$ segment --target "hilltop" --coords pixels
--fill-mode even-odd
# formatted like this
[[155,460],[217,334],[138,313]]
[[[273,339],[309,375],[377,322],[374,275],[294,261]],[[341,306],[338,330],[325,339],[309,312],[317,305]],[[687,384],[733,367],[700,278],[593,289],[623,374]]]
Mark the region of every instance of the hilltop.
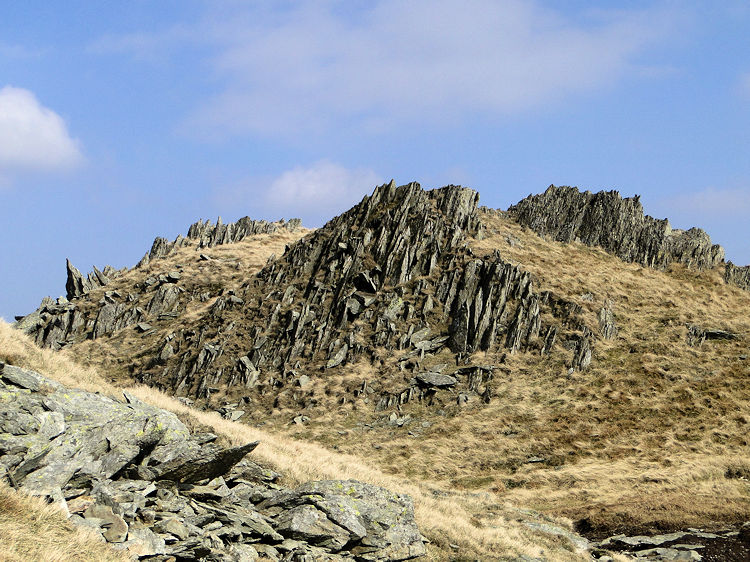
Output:
[[[38,345],[63,351],[124,387],[139,382],[231,420],[325,446],[367,461],[386,473],[459,494],[488,494],[470,510],[478,527],[495,525],[500,501],[568,518],[590,536],[737,524],[750,519],[747,480],[750,470],[746,433],[750,414],[750,269],[724,262],[724,252],[699,228],[682,231],[644,214],[638,198],[623,198],[616,192],[592,193],[554,186],[503,211],[479,207],[478,192],[454,185],[426,192],[416,182],[398,187],[392,181],[316,231],[302,228],[298,221],[267,223],[246,219],[226,225],[198,222],[173,242],[157,237],[149,253],[131,270],[97,269],[85,276],[68,262],[65,299],[45,299],[38,310],[16,322]],[[458,551],[479,552],[473,538],[458,539]]]

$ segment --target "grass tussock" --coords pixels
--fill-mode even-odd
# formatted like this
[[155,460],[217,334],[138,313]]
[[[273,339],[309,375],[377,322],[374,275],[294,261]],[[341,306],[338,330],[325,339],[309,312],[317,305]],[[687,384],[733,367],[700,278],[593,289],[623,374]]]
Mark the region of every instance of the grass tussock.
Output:
[[0,484],[0,562],[27,562],[31,561],[48,562],[102,562],[106,561],[124,562],[130,559],[127,555],[113,550],[96,538],[93,532],[73,526],[56,506],[47,504],[39,498],[31,497],[13,490],[3,483]]

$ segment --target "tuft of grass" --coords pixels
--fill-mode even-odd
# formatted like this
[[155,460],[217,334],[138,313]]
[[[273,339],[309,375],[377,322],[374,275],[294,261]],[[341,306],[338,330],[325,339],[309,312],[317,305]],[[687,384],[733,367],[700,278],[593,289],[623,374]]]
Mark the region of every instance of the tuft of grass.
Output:
[[117,552],[101,542],[101,537],[97,538],[93,531],[76,527],[67,521],[66,517],[58,507],[46,503],[41,499],[18,492],[0,482],[0,541],[2,545],[0,552],[0,560],[7,562],[26,562],[30,561],[59,562],[101,562],[105,561],[124,562],[130,560],[129,556],[121,552]]

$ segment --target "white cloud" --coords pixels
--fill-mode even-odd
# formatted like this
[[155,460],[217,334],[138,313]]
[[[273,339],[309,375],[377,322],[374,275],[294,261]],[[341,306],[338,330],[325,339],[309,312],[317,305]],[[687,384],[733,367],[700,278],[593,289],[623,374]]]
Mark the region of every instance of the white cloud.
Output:
[[24,89],[7,86],[0,90],[0,173],[3,177],[21,171],[49,171],[70,169],[82,163],[83,158],[78,141],[70,137],[63,119],[52,110],[41,105],[32,92]]
[[750,187],[726,188],[720,189],[711,187],[699,191],[683,193],[664,198],[656,202],[658,209],[666,212],[668,217],[680,216],[700,220],[715,218],[723,218],[727,219],[743,217],[750,221]]
[[336,215],[349,209],[383,181],[374,171],[366,168],[348,168],[326,160],[321,160],[307,167],[299,166],[284,172],[274,178],[255,178],[241,182],[232,186],[216,190],[215,199],[220,207],[245,208],[241,213],[272,218],[285,218],[300,217],[306,226],[319,225]]
[[273,208],[296,210],[300,212],[321,211],[337,208],[343,210],[360,199],[371,191],[380,180],[376,173],[368,169],[348,169],[336,164],[324,160],[318,162],[307,168],[297,167],[283,173],[271,183],[265,199],[269,206]]
[[645,71],[634,60],[647,47],[670,32],[669,20],[662,12],[595,12],[575,21],[537,3],[517,0],[382,0],[359,11],[347,9],[346,2],[292,2],[286,10],[241,7],[226,20],[216,16],[201,34],[213,37],[219,51],[212,63],[220,86],[214,98],[195,114],[190,124],[203,132],[226,134],[250,132],[287,135],[347,125],[362,130],[378,131],[406,124],[444,125],[458,122],[475,115],[492,118],[540,107],[613,84],[625,74]]

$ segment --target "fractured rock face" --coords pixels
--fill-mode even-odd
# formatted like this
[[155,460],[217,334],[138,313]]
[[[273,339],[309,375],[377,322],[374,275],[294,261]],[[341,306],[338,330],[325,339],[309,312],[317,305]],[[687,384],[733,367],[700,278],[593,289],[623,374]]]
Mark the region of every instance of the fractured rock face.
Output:
[[[253,277],[219,297],[188,326],[181,326],[165,341],[156,342],[150,359],[129,368],[142,382],[170,389],[179,395],[206,400],[221,388],[263,395],[280,392],[296,378],[297,369],[344,369],[358,361],[373,361],[380,349],[400,354],[399,367],[414,371],[424,358],[447,348],[456,355],[456,365],[475,351],[550,352],[563,325],[542,323],[542,316],[562,320],[571,307],[558,297],[536,293],[529,273],[506,261],[498,251],[478,259],[469,246],[470,238],[482,235],[477,192],[456,185],[425,192],[416,182],[398,187],[393,182],[380,186],[355,207],[294,244]],[[132,326],[144,342],[160,329],[159,322],[180,316],[192,294],[186,294],[178,271],[139,281],[139,306],[115,291],[82,313],[78,303],[85,295],[64,303],[45,302],[39,310],[17,324],[40,344],[55,348],[87,338],[102,338]],[[228,225],[197,222],[183,239],[156,240],[148,259],[155,259],[192,242],[200,247],[233,242],[253,233],[296,227],[296,223],[268,223],[247,220]],[[432,389],[450,386],[421,386],[394,392],[380,402],[430,398]],[[243,326],[242,337],[233,335],[233,326]],[[581,327],[566,320],[566,326],[575,331]]]
[[750,290],[750,266],[742,266],[744,267],[735,266],[732,262],[728,262],[725,269],[724,278],[725,282],[729,284],[735,285],[745,290]]
[[720,245],[712,245],[709,237],[703,230],[696,228],[685,231],[672,229],[667,220],[658,220],[645,214],[638,197],[622,199],[617,191],[591,193],[587,191],[581,193],[576,187],[562,187],[550,186],[543,194],[530,196],[508,209],[510,216],[539,234],[561,242],[572,242],[577,240],[587,245],[600,247],[626,261],[661,269],[674,262],[698,269],[709,269],[723,262],[724,250]]
[[[220,353],[209,363],[201,360],[201,348],[187,340],[166,364],[140,370],[143,382],[170,386],[178,393],[207,399],[211,387],[236,386],[247,380],[261,392],[270,385],[281,388],[286,375],[301,365],[335,369],[360,360],[369,360],[379,347],[420,358],[446,347],[458,354],[502,348],[517,352],[540,347],[541,313],[548,298],[535,294],[529,273],[503,260],[499,252],[478,260],[468,246],[469,237],[480,233],[477,192],[454,185],[426,192],[416,182],[398,187],[392,182],[379,187],[356,206],[290,247],[281,258],[269,263],[256,277],[247,281],[234,296],[245,305],[233,307],[221,296],[201,322],[201,345],[223,350],[239,345],[245,354],[239,357]],[[224,325],[253,326],[249,341],[237,342],[227,339]]]
[[70,514],[70,521],[100,532],[105,541],[144,556],[166,555],[182,559],[237,559],[230,556],[285,550],[289,560],[314,559],[374,561],[399,561],[421,556],[427,552],[415,523],[411,499],[381,488],[352,480],[311,482],[291,491],[273,483],[280,476],[244,458],[258,443],[225,449],[212,442],[217,436],[191,433],[175,415],[146,404],[126,392],[123,401],[66,387],[34,372],[0,363],[0,467],[13,487],[52,499]]

